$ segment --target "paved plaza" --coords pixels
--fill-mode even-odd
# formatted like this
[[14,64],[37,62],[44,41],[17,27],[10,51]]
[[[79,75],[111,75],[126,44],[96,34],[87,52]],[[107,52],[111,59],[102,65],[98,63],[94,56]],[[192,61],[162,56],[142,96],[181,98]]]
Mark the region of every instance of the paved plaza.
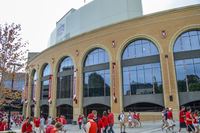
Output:
[[[150,121],[148,122],[144,122],[142,123],[142,127],[138,128],[126,128],[126,132],[129,133],[166,133],[165,129],[163,132],[160,127],[161,127],[161,122],[159,121]],[[84,130],[80,130],[78,129],[78,125],[72,125],[70,124],[66,126],[67,132],[68,133],[85,133]],[[114,129],[115,133],[120,133],[119,125],[117,124],[115,124]],[[15,133],[20,133],[20,129],[13,128],[13,131],[17,132]],[[177,124],[175,130],[177,133],[178,129],[178,122],[176,122]],[[185,129],[180,133],[186,133],[185,130]],[[167,132],[170,133],[172,132]]]

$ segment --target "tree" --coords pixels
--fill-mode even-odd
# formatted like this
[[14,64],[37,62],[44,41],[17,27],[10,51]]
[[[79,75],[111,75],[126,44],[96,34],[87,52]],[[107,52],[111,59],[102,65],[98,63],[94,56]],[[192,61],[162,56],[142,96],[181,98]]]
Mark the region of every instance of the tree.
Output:
[[[23,42],[21,36],[20,31],[21,33],[21,25],[12,23],[13,24],[7,24],[1,25],[0,23],[0,77],[0,84],[1,86],[4,80],[5,73],[9,75],[9,74],[13,74],[13,68],[15,67],[15,70],[16,72],[24,68],[26,60],[26,53],[29,51],[26,49],[28,44],[27,42]],[[20,64],[21,65],[17,67],[13,66],[16,64]]]
[[23,67],[24,68],[26,62],[27,52],[28,52],[27,48],[28,42],[23,41],[21,35],[21,25],[12,23],[13,24],[7,24],[1,25],[0,23],[0,97],[2,100],[4,96],[2,94],[4,93],[1,93],[4,87],[4,81],[5,77],[7,80],[8,78],[12,80],[14,79],[15,72],[21,71]]

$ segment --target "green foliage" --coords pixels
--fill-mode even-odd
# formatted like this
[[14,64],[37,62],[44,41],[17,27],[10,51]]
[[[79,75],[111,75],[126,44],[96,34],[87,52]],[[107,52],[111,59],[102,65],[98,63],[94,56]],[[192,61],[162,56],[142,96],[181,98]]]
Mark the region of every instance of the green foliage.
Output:
[[200,91],[200,82],[198,83],[193,83],[189,84],[189,90],[192,91]]

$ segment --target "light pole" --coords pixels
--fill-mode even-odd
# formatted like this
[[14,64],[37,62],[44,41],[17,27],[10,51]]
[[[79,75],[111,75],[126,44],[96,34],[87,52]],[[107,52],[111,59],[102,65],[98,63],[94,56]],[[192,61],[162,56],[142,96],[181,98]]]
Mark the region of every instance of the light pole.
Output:
[[[10,63],[10,65],[13,65],[12,80],[11,81],[11,88],[13,91],[14,83],[14,78],[15,66],[23,66],[20,64],[14,63]],[[11,107],[12,101],[7,105],[9,105],[8,108],[9,106],[8,111],[8,130],[10,130],[10,123],[11,111]]]

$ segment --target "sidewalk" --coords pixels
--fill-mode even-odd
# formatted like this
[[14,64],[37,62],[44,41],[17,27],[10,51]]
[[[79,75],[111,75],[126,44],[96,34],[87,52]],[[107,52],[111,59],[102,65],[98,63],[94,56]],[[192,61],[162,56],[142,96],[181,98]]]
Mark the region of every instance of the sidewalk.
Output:
[[[129,133],[154,133],[152,132],[160,130],[160,127],[161,123],[159,122],[155,122],[149,121],[151,122],[144,122],[142,123],[142,127],[136,128],[126,128],[126,132]],[[68,124],[70,125],[66,125],[67,133],[85,133],[83,129],[80,130],[78,127],[78,125],[74,125]],[[115,133],[120,133],[120,131],[119,124],[115,124],[114,127],[114,129]],[[13,128],[12,132],[13,131],[17,133],[20,133],[20,129],[18,128]]]
[[[136,128],[126,128],[126,132],[129,133],[166,133],[166,131],[162,131],[161,128],[161,122],[159,121],[150,121],[148,122],[142,122],[142,127]],[[68,124],[70,125],[66,125],[67,133],[85,133],[84,130],[80,129],[82,130],[78,129],[78,125],[74,125]],[[115,133],[120,133],[120,129],[118,124],[116,124],[115,123],[114,128]],[[12,130],[16,132],[16,133],[20,133],[20,129],[14,129]],[[179,127],[179,125],[177,124],[175,128],[176,133],[177,132]],[[186,133],[184,128],[182,131],[182,133]],[[175,122],[177,123],[179,122]]]

